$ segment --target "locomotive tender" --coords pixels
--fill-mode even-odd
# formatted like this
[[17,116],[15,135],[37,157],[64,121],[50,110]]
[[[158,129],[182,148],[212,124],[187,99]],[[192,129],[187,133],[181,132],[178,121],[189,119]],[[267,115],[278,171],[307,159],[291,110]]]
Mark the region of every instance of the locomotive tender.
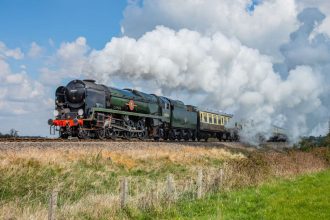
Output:
[[228,129],[224,127],[232,117],[232,115],[204,110],[192,105],[186,105],[181,101],[151,94],[147,94],[136,90],[128,89],[118,89],[100,84],[96,84],[94,80],[73,80],[66,85],[58,87],[55,93],[56,96],[54,113],[55,119],[49,119],[48,123],[51,127],[51,133],[55,133],[55,129],[57,129],[61,138],[76,137],[81,139],[92,138],[104,139],[107,138],[115,139],[119,137],[128,139],[133,138],[137,138],[142,139],[149,138],[169,140],[207,140],[211,137],[217,138],[224,141],[228,140],[233,141],[238,140],[238,135],[236,129]]

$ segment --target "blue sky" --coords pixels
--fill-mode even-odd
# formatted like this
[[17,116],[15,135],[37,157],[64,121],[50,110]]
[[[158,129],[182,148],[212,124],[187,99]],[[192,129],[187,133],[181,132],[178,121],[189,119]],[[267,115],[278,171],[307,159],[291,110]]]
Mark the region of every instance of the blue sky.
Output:
[[[15,59],[12,57],[6,57],[3,61],[9,65],[11,71],[10,75],[25,75],[24,78],[27,81],[28,89],[22,88],[23,80],[15,87],[14,83],[0,83],[0,94],[2,89],[8,90],[3,100],[0,97],[0,132],[7,132],[10,128],[14,127],[23,135],[47,135],[48,131],[45,120],[52,117],[52,110],[54,106],[52,101],[55,89],[58,85],[47,86],[40,78],[40,69],[44,67],[53,66],[48,64],[63,42],[74,42],[78,37],[82,36],[86,39],[89,48],[97,49],[101,49],[112,37],[121,35],[120,28],[120,22],[123,18],[123,12],[127,4],[127,0],[100,0],[96,1],[82,0],[33,0],[29,1],[23,0],[0,0],[0,43],[5,44],[7,49],[13,49],[18,48],[24,54],[23,58]],[[29,57],[28,55],[33,41],[43,50],[37,57]],[[24,99],[15,97],[15,93],[23,92],[28,93],[36,92],[43,93],[33,98],[28,98]],[[21,119],[25,121],[26,118],[33,119],[37,118],[35,125],[26,125],[22,127]],[[46,86],[41,89],[35,86],[34,83],[39,83]],[[17,113],[12,113],[18,109],[21,112],[27,110],[25,114]],[[65,78],[61,81],[65,84],[69,79]],[[49,104],[45,104],[46,99],[49,99]],[[0,49],[0,62],[1,60],[1,47]],[[40,107],[40,112],[35,110]],[[29,90],[29,87],[34,88]],[[1,107],[1,102],[4,103]],[[70,79],[70,72],[68,76]]]
[[30,43],[34,41],[41,45],[47,45],[50,38],[57,44],[64,41],[72,41],[79,36],[85,36],[88,40],[88,44],[94,48],[98,49],[103,47],[105,43],[113,36],[120,34],[120,21],[122,18],[122,13],[127,4],[126,0],[100,0],[96,1],[84,0],[51,0],[47,1],[43,0],[33,0],[29,1],[23,0],[0,0],[0,39],[10,47],[14,47],[29,48]]

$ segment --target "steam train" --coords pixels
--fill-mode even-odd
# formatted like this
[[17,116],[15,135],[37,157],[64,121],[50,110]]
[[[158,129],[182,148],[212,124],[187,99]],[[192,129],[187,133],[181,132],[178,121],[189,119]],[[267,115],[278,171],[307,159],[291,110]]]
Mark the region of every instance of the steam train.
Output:
[[111,138],[111,139],[122,138],[128,139],[135,138],[144,139],[148,138],[168,140],[182,140],[189,141],[202,140],[206,141],[210,138],[216,138],[221,141],[236,141],[239,139],[237,125],[230,129],[225,127],[229,122],[233,115],[200,108],[190,105],[185,105],[182,101],[170,99],[170,98],[153,94],[148,94],[132,89],[119,89],[95,83],[95,80],[73,80],[65,86],[61,86],[57,88],[55,94],[56,98],[55,102],[54,119],[49,119],[48,123],[53,134],[57,130],[61,138],[76,137],[81,139],[92,138],[102,139]]

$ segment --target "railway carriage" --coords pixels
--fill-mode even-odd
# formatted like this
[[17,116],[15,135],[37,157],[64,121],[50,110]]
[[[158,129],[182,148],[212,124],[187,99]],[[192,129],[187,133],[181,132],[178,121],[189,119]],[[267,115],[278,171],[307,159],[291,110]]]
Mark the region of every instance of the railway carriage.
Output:
[[225,127],[229,122],[232,117],[232,115],[221,112],[213,111],[206,109],[199,109],[198,119],[199,135],[199,139],[204,139],[206,142],[208,138],[216,138],[220,141],[237,141],[238,139],[237,129],[236,128],[230,129]]

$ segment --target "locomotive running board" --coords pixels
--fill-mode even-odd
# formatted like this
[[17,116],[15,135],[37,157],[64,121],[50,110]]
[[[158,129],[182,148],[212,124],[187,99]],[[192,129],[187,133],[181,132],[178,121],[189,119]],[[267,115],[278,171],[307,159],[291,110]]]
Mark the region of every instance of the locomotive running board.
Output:
[[94,113],[97,112],[104,112],[116,114],[119,114],[133,116],[145,117],[148,118],[161,119],[166,121],[167,118],[165,117],[154,115],[148,114],[144,114],[132,112],[123,111],[111,109],[99,108],[92,108],[92,112],[91,119],[94,117]]

